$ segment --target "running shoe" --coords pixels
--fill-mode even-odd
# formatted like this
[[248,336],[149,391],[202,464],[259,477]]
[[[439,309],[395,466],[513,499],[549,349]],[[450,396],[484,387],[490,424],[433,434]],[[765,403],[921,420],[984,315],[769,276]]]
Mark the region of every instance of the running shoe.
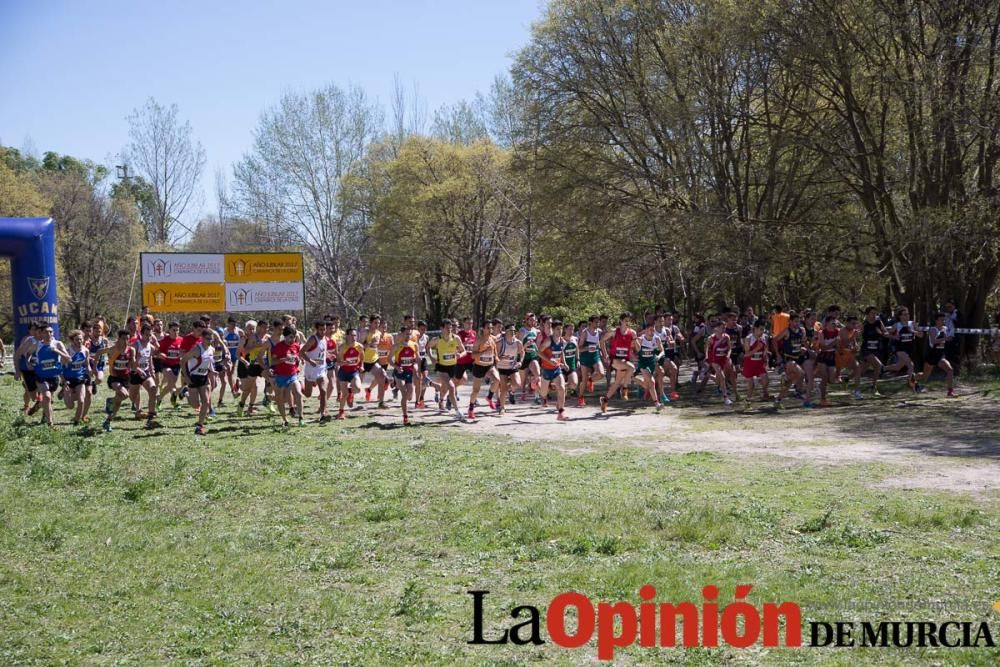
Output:
[[657,402],[663,404],[669,403],[671,399],[670,399],[665,393],[660,395],[660,400]]
[[808,400],[807,400],[803,402],[803,408],[813,408],[814,406],[812,402]]
[[875,397],[882,397],[882,394],[876,389],[874,389],[872,394],[874,398]]
[[488,405],[491,411],[496,409],[496,405],[494,399],[490,398],[489,400],[488,398]]
[[474,421],[476,418],[475,411],[474,413],[474,408],[470,408],[468,412],[468,419]]
[[346,419],[345,414],[343,410],[339,410],[337,415],[336,418],[338,420],[344,420]]
[[224,402],[221,398],[218,400],[217,407],[221,408],[224,407]]
[[403,419],[403,425],[406,426],[410,425],[410,421],[408,416],[404,414]]
[[456,416],[460,421],[463,419],[463,415],[460,409],[456,406],[454,409],[454,412]]
[[197,424],[195,428],[195,435],[205,435],[205,430],[203,425],[199,424]]
[[350,390],[349,390],[347,398],[347,404],[349,408],[353,408],[354,404],[354,392]]
[[217,415],[214,409],[215,408],[209,407],[208,416],[211,418],[215,418]]
[[924,393],[925,389],[925,387],[919,383],[916,383],[914,387],[915,392],[919,394]]
[[820,402],[820,407],[822,408],[826,408],[830,407],[830,401],[826,399],[822,399]]
[[729,398],[728,397],[724,398],[724,404],[727,406],[731,406],[733,405],[733,401]]
[[170,401],[173,408],[177,408],[178,401],[176,392],[172,392],[171,395]]
[[300,416],[298,419],[298,425],[299,427],[303,427],[304,425],[304,419]]
[[378,406],[376,406],[380,409],[384,409],[386,406],[384,399],[383,401],[379,401]]
[[852,394],[852,395],[855,400],[863,400],[863,396],[860,390],[855,390]]
[[560,421],[569,421],[569,417],[565,415],[564,411],[560,409],[557,415],[557,420]]
[[680,396],[678,392],[674,391],[669,396],[669,397],[671,401],[675,401],[679,400]]
[[113,397],[108,397],[105,402],[104,412],[109,415],[112,413],[113,407]]
[[103,421],[102,427],[105,432],[110,432],[112,431],[111,420],[107,419]]
[[365,390],[365,402],[369,402],[371,399],[371,390],[370,388]]
[[950,397],[956,397],[955,390],[952,388],[947,390],[947,396]]
[[584,397],[580,396],[577,400],[577,406],[579,407],[583,407],[586,405],[586,401]]
[[608,401],[607,397],[602,395],[600,398],[601,408],[601,412],[606,414],[608,406]]
[[273,403],[267,402],[265,406],[270,416],[271,415],[272,416],[276,414],[276,409]]
[[425,409],[426,407],[425,403],[422,399],[416,403],[416,408],[419,409]]

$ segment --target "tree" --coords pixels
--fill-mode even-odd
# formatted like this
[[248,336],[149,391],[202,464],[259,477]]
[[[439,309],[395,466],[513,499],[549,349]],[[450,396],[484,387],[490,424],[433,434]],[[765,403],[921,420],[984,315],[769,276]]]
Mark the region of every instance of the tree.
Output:
[[[508,175],[510,154],[485,139],[466,146],[423,137],[410,137],[387,169],[389,187],[375,217],[379,254],[389,257],[388,263],[402,267],[402,280],[417,281],[424,296],[425,313],[436,323],[459,307],[470,309],[477,321],[482,322],[487,316],[503,311],[513,290],[523,282],[522,256],[524,241],[517,223],[517,202],[521,195]],[[392,271],[392,266],[386,265],[383,270]],[[401,263],[393,258],[407,258]]]
[[193,139],[193,132],[190,122],[181,123],[178,116],[179,112],[176,104],[165,108],[151,97],[141,109],[136,109],[128,116],[130,141],[124,152],[125,160],[152,189],[153,203],[150,216],[143,220],[147,228],[147,240],[151,243],[170,243],[175,239],[177,225],[194,200],[205,161],[205,152],[201,144]]
[[344,313],[356,313],[372,285],[366,261],[371,242],[369,233],[370,221],[366,210],[345,198],[341,182],[350,172],[365,170],[364,158],[367,147],[382,131],[382,112],[359,88],[344,89],[332,85],[309,94],[285,94],[276,107],[263,112],[258,125],[252,150],[234,168],[234,204],[244,218],[262,222],[272,236],[306,248],[314,269],[310,283],[316,296],[325,295],[324,307],[331,304]]

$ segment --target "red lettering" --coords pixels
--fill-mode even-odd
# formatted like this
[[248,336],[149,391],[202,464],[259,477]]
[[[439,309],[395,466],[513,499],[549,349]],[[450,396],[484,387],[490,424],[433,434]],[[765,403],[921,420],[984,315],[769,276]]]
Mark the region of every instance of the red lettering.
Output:
[[[587,643],[593,635],[595,622],[594,608],[589,599],[582,594],[574,592],[566,592],[556,596],[549,605],[546,614],[546,624],[548,633],[554,644],[564,648],[577,648]],[[565,625],[565,611],[568,606],[576,606],[577,616],[577,627],[575,635],[568,634]]]
[[[629,602],[618,602],[613,604],[603,603],[598,603],[597,614],[598,637],[597,642],[597,657],[602,660],[612,660],[615,647],[623,647],[631,645],[635,640],[637,632],[637,621],[635,609]],[[615,618],[621,619],[621,633],[616,636],[615,632]]]

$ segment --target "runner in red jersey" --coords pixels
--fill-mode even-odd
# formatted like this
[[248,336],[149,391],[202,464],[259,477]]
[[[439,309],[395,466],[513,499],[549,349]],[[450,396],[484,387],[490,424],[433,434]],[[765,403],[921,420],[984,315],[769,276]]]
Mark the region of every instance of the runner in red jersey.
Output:
[[601,407],[602,413],[607,411],[608,402],[611,396],[621,387],[623,391],[623,399],[628,400],[627,389],[635,372],[635,365],[630,360],[633,344],[636,338],[636,333],[630,326],[632,315],[629,311],[621,314],[618,327],[602,336],[601,341],[601,347],[605,356],[610,359],[611,368],[615,371],[614,381],[610,383],[605,394],[601,398]]
[[299,383],[300,354],[301,346],[298,340],[298,331],[293,327],[289,325],[283,328],[281,340],[273,346],[271,354],[272,361],[270,371],[275,383],[277,398],[277,408],[285,427],[289,426],[286,414],[286,404],[290,404],[294,399],[295,414],[298,415],[299,425],[303,426],[302,407],[302,395]]
[[477,339],[477,334],[471,317],[467,317],[462,319],[462,327],[455,333],[465,346],[466,352],[458,357],[457,363],[458,367],[458,375],[455,380],[456,387],[461,385],[464,381],[466,374],[472,372],[475,361],[472,351]]
[[180,326],[179,322],[170,322],[166,333],[160,338],[156,353],[162,369],[161,378],[161,386],[157,402],[157,406],[169,392],[173,406],[177,404],[176,385],[180,372],[180,359],[184,352],[182,345],[183,339],[179,334]]
[[745,402],[750,403],[754,394],[755,386],[759,381],[762,386],[763,397],[766,401],[771,399],[768,392],[768,385],[769,379],[767,373],[770,344],[770,340],[764,329],[764,320],[760,318],[754,323],[751,335],[743,339],[744,357],[742,373],[748,384],[748,392]]

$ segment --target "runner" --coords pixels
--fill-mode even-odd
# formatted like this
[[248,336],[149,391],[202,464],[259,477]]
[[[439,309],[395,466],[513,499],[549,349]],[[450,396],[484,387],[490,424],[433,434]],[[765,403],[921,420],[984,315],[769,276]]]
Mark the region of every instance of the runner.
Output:
[[823,326],[817,339],[817,369],[820,381],[820,407],[829,407],[828,394],[828,384],[837,382],[837,352],[840,339],[840,331],[837,325],[837,317],[832,314],[827,314],[824,319]]
[[857,400],[862,400],[860,385],[862,376],[869,368],[873,370],[873,380],[872,384],[873,396],[880,396],[877,386],[878,380],[884,366],[878,356],[882,338],[887,338],[889,335],[882,321],[878,316],[878,310],[873,306],[869,306],[865,311],[865,318],[862,324],[862,345],[860,362],[854,372],[854,386],[853,397]]
[[218,402],[219,408],[224,405],[223,398],[228,384],[234,399],[238,398],[241,390],[237,377],[237,369],[239,356],[238,352],[240,344],[245,335],[243,330],[239,329],[235,317],[229,317],[226,326],[221,335],[229,357],[229,364],[224,368],[224,373],[220,375],[220,388]]
[[[92,373],[89,390],[92,395],[96,395],[97,387],[104,381],[107,362],[107,350],[111,344],[105,335],[106,330],[104,320],[98,317],[90,326],[89,336],[86,340],[90,356]],[[85,330],[85,336],[89,333]]]
[[488,378],[488,382],[491,386],[500,379],[495,367],[497,349],[496,343],[491,333],[491,323],[486,323],[481,328],[477,337],[474,330],[471,337],[467,335],[465,340],[471,340],[472,350],[470,354],[473,360],[471,371],[473,379],[469,402],[468,419],[474,421],[476,417],[474,410],[484,378]]
[[209,375],[212,371],[214,364],[214,357],[213,342],[217,334],[199,321],[200,326],[194,327],[200,331],[200,339],[186,352],[181,357],[182,376],[189,389],[187,398],[190,404],[198,413],[195,429],[195,435],[205,435],[212,398],[209,382]]
[[606,393],[601,396],[601,412],[606,414],[609,401],[616,391],[621,388],[624,401],[628,399],[627,388],[635,371],[635,366],[629,359],[636,336],[635,331],[629,326],[633,315],[629,312],[623,312],[619,318],[619,325],[613,330],[603,334],[600,343],[603,356],[610,359],[610,369],[616,373],[613,382],[609,382]]
[[380,315],[372,315],[369,320],[370,324],[363,341],[364,347],[364,362],[363,367],[364,373],[370,375],[370,381],[365,391],[365,402],[371,402],[371,392],[377,381],[381,384],[382,378],[380,377],[382,369],[377,363],[379,358],[379,343],[382,336]]
[[501,416],[505,414],[505,404],[508,397],[513,396],[513,392],[517,390],[519,385],[520,370],[523,364],[524,352],[523,342],[517,337],[516,326],[512,323],[505,326],[504,334],[497,344],[497,370],[500,379],[497,396],[498,412]]
[[[45,325],[33,322],[29,326],[29,333],[21,341],[16,348],[14,353],[13,362],[15,380],[23,383],[24,387],[22,412],[26,416],[32,416],[41,405],[41,397],[38,391],[37,377],[35,371],[35,360],[34,353],[36,349],[40,329],[44,329]],[[34,401],[34,405],[30,404]]]
[[692,373],[692,384],[698,384],[700,378],[701,383],[700,387],[704,386],[710,369],[710,365],[707,361],[706,354],[706,346],[707,340],[711,332],[706,322],[705,316],[700,313],[696,313],[694,317],[695,323],[692,328],[692,333],[690,343],[696,365]]
[[537,339],[539,331],[536,327],[537,321],[535,314],[530,312],[525,315],[525,325],[520,329],[519,334],[524,350],[520,380],[520,384],[522,388],[522,400],[525,400],[529,391],[535,391],[538,385],[541,374],[538,358]]
[[565,414],[565,379],[564,372],[569,370],[564,358],[566,342],[563,336],[563,325],[561,320],[553,320],[545,323],[543,329],[546,333],[538,347],[542,377],[540,384],[541,395],[547,397],[550,387],[554,387],[556,394],[557,421],[570,421]]
[[299,369],[301,345],[298,340],[298,332],[293,326],[289,325],[282,330],[282,339],[272,347],[272,362],[270,373],[274,379],[276,389],[277,409],[285,428],[290,427],[286,413],[286,405],[294,405],[293,417],[297,417],[299,426],[303,426],[302,399],[301,388],[299,384]]
[[415,375],[419,375],[419,349],[418,344],[412,337],[412,318],[404,318],[404,323],[401,328],[399,337],[391,352],[392,363],[394,367],[393,375],[401,394],[401,407],[404,425],[410,424],[408,407],[412,392]]
[[[674,322],[672,313],[657,317],[658,328],[654,330],[654,334],[658,335],[663,349],[656,375],[661,393],[660,399],[662,403],[679,400],[678,386],[680,353],[681,346],[685,340],[680,329]],[[666,379],[669,379],[671,389],[669,397],[666,392]]]
[[425,408],[425,404],[424,397],[427,385],[434,386],[435,392],[439,392],[438,386],[430,381],[428,365],[427,346],[429,342],[429,337],[427,333],[428,328],[427,324],[423,319],[417,322],[417,339],[419,358],[419,369],[415,379],[415,408],[420,409]]
[[339,400],[339,392],[335,400],[334,395],[338,385],[336,374],[336,364],[338,349],[343,345],[344,333],[339,327],[339,318],[329,315],[324,321],[325,334],[327,342],[325,365],[326,371],[326,386],[327,401]]
[[316,321],[314,325],[314,332],[307,340],[300,354],[303,360],[304,389],[303,394],[306,398],[311,397],[313,388],[317,387],[319,400],[319,423],[325,423],[332,420],[327,411],[328,396],[325,383],[327,372],[327,351],[329,346],[335,349],[335,344],[326,337],[326,324],[322,321]]
[[857,332],[858,330],[858,318],[854,315],[847,317],[843,328],[840,331],[837,353],[837,375],[839,379],[843,371],[847,370],[847,378],[842,378],[845,383],[849,377],[853,377],[855,371],[857,366],[856,354],[858,350]]
[[[141,402],[141,390],[145,388],[147,395],[146,429],[151,429],[160,425],[155,421],[157,390],[152,361],[157,345],[152,336],[152,331],[150,325],[142,325],[138,340],[131,344],[133,352],[129,357],[130,373],[129,379],[130,389],[134,388],[135,399],[137,404]],[[136,419],[140,419],[144,416],[141,410],[141,405],[137,405],[135,413]]]
[[744,355],[742,374],[747,381],[748,387],[746,402],[748,407],[752,401],[755,387],[759,381],[762,388],[762,398],[766,401],[773,400],[768,392],[769,380],[768,371],[770,352],[770,340],[765,330],[765,322],[763,318],[759,318],[754,322],[751,334],[743,339]]
[[477,339],[476,331],[473,325],[473,321],[471,317],[465,317],[462,321],[462,327],[457,329],[456,334],[465,347],[466,352],[458,358],[458,371],[459,375],[456,379],[456,387],[460,387],[464,382],[467,374],[471,374],[473,369],[474,359],[472,351]]
[[563,357],[566,364],[565,383],[567,396],[569,396],[571,391],[575,391],[578,396],[581,396],[578,371],[579,355],[579,343],[578,338],[575,333],[576,328],[572,322],[566,322],[563,326],[563,337],[566,343],[563,353]]
[[807,358],[806,345],[807,338],[805,329],[802,325],[798,314],[794,310],[789,315],[789,325],[776,337],[778,341],[775,345],[779,351],[780,366],[784,371],[784,382],[775,403],[776,407],[780,407],[790,387],[795,387],[797,392],[799,385],[805,377],[805,373],[802,367]]
[[362,344],[357,341],[357,330],[348,328],[345,332],[345,342],[338,350],[338,366],[337,371],[339,412],[336,419],[341,420],[345,419],[345,405],[353,408],[354,398],[354,393],[361,393],[361,386],[359,374],[362,367],[365,350]]
[[183,338],[179,335],[180,324],[175,321],[168,324],[166,333],[159,339],[154,357],[154,367],[157,363],[161,369],[160,389],[156,404],[158,410],[164,397],[169,394],[172,406],[177,406],[177,392],[176,387],[178,378],[180,374],[180,359],[182,355],[181,345]]
[[953,384],[954,370],[946,355],[947,346],[951,338],[947,324],[947,314],[938,312],[935,316],[935,324],[927,330],[928,349],[923,371],[919,377],[918,383],[924,384],[931,375],[935,367],[945,371],[946,377],[947,397],[955,397]]
[[61,383],[60,379],[65,365],[70,363],[72,359],[62,342],[57,340],[53,337],[54,329],[48,325],[41,325],[36,328],[37,343],[31,354],[35,361],[34,372],[37,378],[37,389],[41,397],[43,416],[43,423],[51,428],[54,424],[52,400]]
[[577,402],[578,406],[582,407],[586,405],[586,394],[594,391],[594,382],[604,377],[605,372],[602,360],[602,349],[601,340],[604,332],[598,327],[599,318],[596,314],[589,317],[587,328],[580,331],[580,390]]
[[732,351],[732,341],[726,331],[726,322],[721,319],[715,322],[714,330],[706,345],[707,357],[710,361],[713,370],[725,405],[729,406],[733,405],[733,400],[729,398],[728,391],[729,378],[732,371],[731,355]]
[[264,340],[267,335],[268,327],[266,321],[259,322],[249,319],[245,324],[245,336],[238,351],[239,367],[237,373],[241,380],[241,397],[237,409],[237,416],[245,415],[250,416],[256,413],[255,403],[258,393],[258,380],[263,374],[263,360],[269,347],[268,343]]
[[893,345],[895,362],[884,369],[887,371],[896,373],[905,368],[908,375],[908,382],[914,392],[920,393],[923,389],[916,381],[914,361],[915,351],[915,337],[922,337],[924,333],[914,328],[907,308],[901,306],[896,313],[896,320],[889,332],[889,337]]
[[633,352],[637,355],[637,366],[639,373],[639,383],[644,388],[646,397],[652,400],[657,408],[662,408],[661,393],[657,377],[658,373],[657,364],[664,351],[662,338],[656,334],[656,319],[647,319],[646,324],[642,330],[641,335],[634,339],[632,345]]
[[88,413],[91,405],[92,397],[89,386],[90,382],[90,354],[85,342],[83,330],[74,330],[69,333],[70,344],[67,350],[71,360],[64,366],[63,375],[67,383],[63,399],[67,409],[75,409],[72,425],[76,426],[89,421]]
[[119,329],[115,344],[107,350],[110,369],[106,384],[113,394],[105,403],[105,412],[107,416],[102,425],[104,432],[111,432],[113,420],[117,415],[122,402],[129,397],[130,363],[131,348],[128,342],[130,332],[126,329]]
[[[372,384],[378,383],[378,408],[385,408],[385,392],[390,383],[389,365],[394,344],[394,337],[388,330],[389,323],[387,318],[380,321],[380,335],[377,346],[377,362],[373,369],[374,373]],[[372,385],[366,391],[366,400],[368,400]],[[399,392],[394,391],[394,396]]]
[[[431,340],[428,345],[428,352],[433,352],[435,357],[435,365],[442,396],[446,395],[450,406],[452,406],[459,420],[463,418],[457,398],[455,381],[459,372],[457,360],[465,351],[463,343],[453,332],[453,326],[451,320],[445,319],[442,324],[442,331],[440,337]],[[439,397],[439,410],[444,411],[443,397]]]

